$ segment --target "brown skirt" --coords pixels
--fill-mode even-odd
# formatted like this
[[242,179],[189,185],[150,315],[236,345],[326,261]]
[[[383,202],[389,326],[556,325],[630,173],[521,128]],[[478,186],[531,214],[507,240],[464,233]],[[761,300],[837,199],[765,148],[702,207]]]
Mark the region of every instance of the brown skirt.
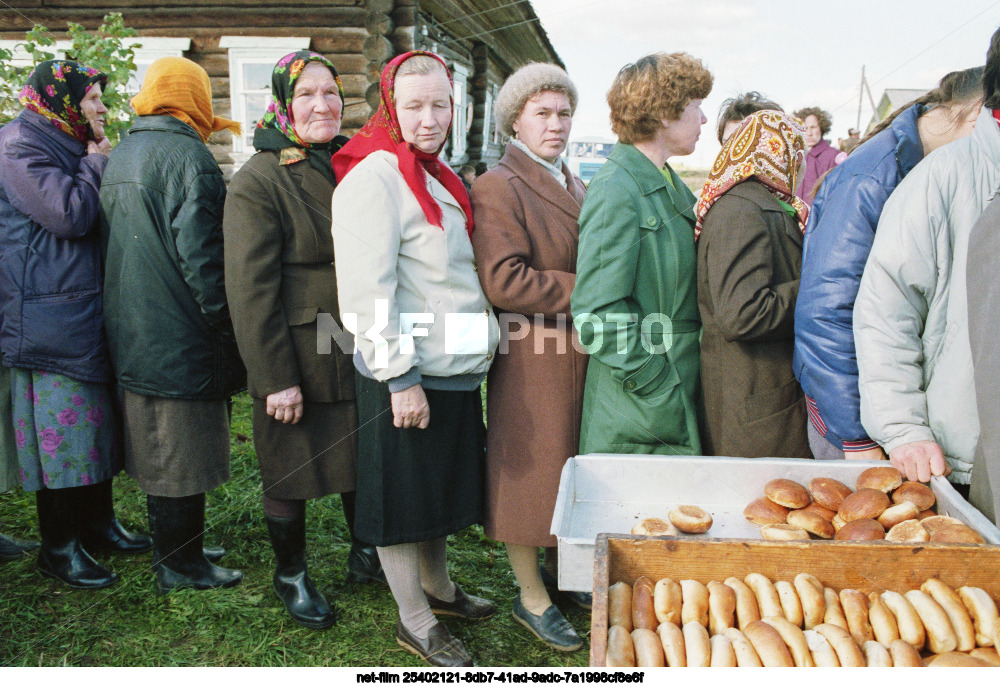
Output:
[[175,498],[204,493],[226,482],[230,476],[230,429],[226,400],[184,400],[144,396],[123,390],[123,410],[125,433],[125,471],[136,480],[145,494]]
[[357,457],[357,413],[355,400],[324,403],[306,403],[302,419],[296,424],[287,424],[277,421],[266,413],[265,399],[253,398],[253,420],[254,442],[263,481],[264,495],[276,499],[295,500],[319,498],[330,494],[347,492],[355,489]]

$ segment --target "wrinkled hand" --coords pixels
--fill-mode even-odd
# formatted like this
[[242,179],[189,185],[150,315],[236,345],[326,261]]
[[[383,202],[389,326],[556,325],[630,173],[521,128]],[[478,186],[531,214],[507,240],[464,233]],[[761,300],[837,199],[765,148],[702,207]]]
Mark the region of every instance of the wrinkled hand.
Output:
[[931,475],[948,475],[950,471],[941,448],[935,441],[916,441],[897,447],[890,452],[890,461],[907,479],[912,481],[929,482]]
[[398,428],[415,428],[424,429],[428,427],[430,414],[426,396],[421,385],[417,384],[404,390],[390,394],[394,426]]
[[290,388],[270,394],[266,398],[266,410],[267,414],[284,423],[297,424],[303,416],[304,408],[304,401],[300,387],[297,385]]
[[845,451],[845,458],[849,460],[887,460],[888,458],[882,448],[877,446],[878,447],[862,451],[855,451],[849,452]]
[[109,139],[105,137],[96,142],[92,140],[87,142],[87,154],[101,154],[109,157],[112,147]]

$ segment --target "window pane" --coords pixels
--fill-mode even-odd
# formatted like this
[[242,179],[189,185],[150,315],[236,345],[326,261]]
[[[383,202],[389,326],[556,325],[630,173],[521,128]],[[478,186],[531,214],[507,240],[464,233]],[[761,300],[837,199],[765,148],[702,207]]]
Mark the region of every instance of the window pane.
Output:
[[270,94],[255,93],[257,94],[249,94],[245,95],[246,109],[246,116],[247,120],[244,124],[244,130],[253,127],[258,120],[262,117],[270,101]]
[[270,86],[273,67],[271,63],[266,64],[244,63],[243,68],[243,85],[245,90],[269,90]]
[[141,87],[145,75],[150,65],[148,64],[137,64],[137,68],[130,76],[126,86],[126,91],[130,93],[138,93]]

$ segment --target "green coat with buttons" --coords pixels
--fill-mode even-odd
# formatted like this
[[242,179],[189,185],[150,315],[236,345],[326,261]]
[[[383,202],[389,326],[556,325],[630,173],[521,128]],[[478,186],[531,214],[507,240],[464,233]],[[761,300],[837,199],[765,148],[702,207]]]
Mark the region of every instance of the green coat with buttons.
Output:
[[654,164],[632,145],[618,143],[591,183],[581,211],[577,277],[571,300],[574,323],[590,355],[582,414],[580,453],[633,453],[700,456],[699,418],[700,322],[697,301],[694,196],[672,170],[668,170],[672,184]]

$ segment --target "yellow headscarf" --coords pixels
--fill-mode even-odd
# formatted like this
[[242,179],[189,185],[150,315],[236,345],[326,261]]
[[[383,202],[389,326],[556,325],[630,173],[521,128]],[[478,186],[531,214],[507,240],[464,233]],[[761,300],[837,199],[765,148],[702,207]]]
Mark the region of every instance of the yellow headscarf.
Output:
[[146,73],[141,90],[130,102],[137,115],[170,115],[192,126],[199,134],[203,141],[207,141],[212,132],[228,129],[235,135],[241,134],[241,125],[236,121],[214,116],[213,112],[209,76],[203,68],[191,60],[180,57],[163,57],[152,63]]

